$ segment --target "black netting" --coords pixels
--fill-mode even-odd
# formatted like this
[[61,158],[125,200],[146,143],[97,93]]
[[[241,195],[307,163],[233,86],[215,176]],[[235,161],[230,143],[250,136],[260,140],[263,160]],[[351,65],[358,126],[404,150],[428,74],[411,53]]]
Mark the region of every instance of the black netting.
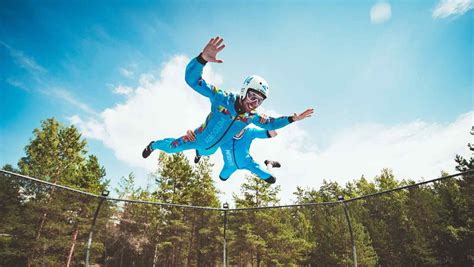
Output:
[[474,187],[473,179],[466,176],[459,179],[449,179],[385,193],[348,202],[347,207],[350,212],[357,252],[358,261],[360,265],[371,265],[374,261],[377,265],[386,266],[471,266],[474,262],[474,233],[472,195]]
[[[69,263],[84,264],[87,240],[94,212],[99,200],[92,196],[81,194],[51,185],[44,184],[1,172],[0,177],[0,198],[1,208],[0,225],[1,243],[0,266],[56,266],[60,263],[65,264]],[[101,250],[100,244],[95,244],[94,249]]]
[[220,211],[179,207],[173,207],[149,204],[122,202],[113,201],[113,212],[107,224],[105,232],[100,241],[107,244],[106,255],[107,266],[195,266],[199,263],[203,266],[214,266],[222,261],[222,224]]
[[[357,262],[359,266],[472,266],[474,257],[473,200],[474,187],[471,174],[454,176],[424,183],[402,182],[402,189],[383,183],[365,187],[360,184],[350,190],[335,192],[329,195],[314,193],[299,196],[300,202],[294,205],[270,207],[238,207],[233,209],[189,206],[178,204],[157,203],[152,194],[138,200],[125,200],[109,198],[59,186],[52,181],[43,181],[8,172],[1,171],[0,176],[0,266],[84,266],[87,262],[104,266],[224,266],[224,258],[229,266],[352,266]],[[324,200],[329,202],[310,203]],[[94,216],[99,209],[94,224]]]

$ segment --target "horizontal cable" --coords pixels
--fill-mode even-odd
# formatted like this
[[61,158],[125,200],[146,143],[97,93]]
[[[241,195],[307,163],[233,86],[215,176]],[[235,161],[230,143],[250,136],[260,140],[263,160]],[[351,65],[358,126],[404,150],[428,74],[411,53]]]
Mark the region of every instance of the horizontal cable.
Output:
[[219,208],[202,206],[196,206],[183,204],[167,203],[163,203],[150,201],[138,200],[123,199],[117,198],[111,198],[107,197],[107,200],[111,201],[124,202],[133,203],[146,204],[150,204],[164,206],[174,207],[178,207],[196,209],[211,210],[215,210],[219,211],[223,209]]
[[198,206],[170,203],[164,203],[149,201],[114,198],[105,197],[60,185],[51,183],[46,181],[23,175],[3,170],[0,170],[3,173],[7,176],[15,176],[37,182],[60,188],[70,191],[94,197],[99,198],[104,198],[109,201],[126,202],[131,203],[148,204],[172,207],[176,207],[205,210],[224,211],[236,211],[255,210],[296,207],[317,206],[325,206],[336,205],[342,203],[346,203],[371,197],[396,191],[407,189],[425,184],[431,183],[463,175],[474,173],[474,169],[471,169],[455,174],[405,186],[400,187],[378,192],[371,194],[340,201],[326,202],[310,203],[306,203],[283,205],[254,207],[240,208],[219,208],[202,206]]
[[373,197],[379,195],[388,193],[401,190],[407,189],[430,183],[432,183],[443,180],[453,178],[458,176],[470,174],[474,173],[474,169],[470,169],[459,173],[455,174],[430,180],[417,183],[400,187],[395,188],[378,192],[371,194],[353,198],[346,200],[342,201],[345,202],[350,202],[367,198]]
[[79,190],[65,186],[57,184],[31,177],[24,175],[19,174],[4,170],[0,170],[1,173],[8,177],[10,176],[14,176],[29,180],[31,180],[40,183],[63,189],[77,193],[81,194],[98,198],[101,198],[101,196],[87,192]]
[[63,189],[77,193],[90,196],[97,198],[104,198],[109,201],[127,202],[132,203],[151,204],[163,206],[178,207],[197,209],[212,210],[222,210],[219,208],[208,207],[200,206],[195,206],[182,204],[168,203],[164,203],[148,201],[138,200],[123,199],[106,197],[79,190],[65,186],[53,183],[35,178],[28,176],[19,174],[4,170],[0,170],[1,173],[8,177],[13,176],[33,181],[55,187]]
[[284,205],[266,206],[254,207],[238,208],[226,209],[222,209],[220,210],[235,211],[256,210],[280,208],[301,207],[310,206],[327,206],[341,204],[337,201],[331,201],[333,202],[328,202],[308,203],[292,204]]

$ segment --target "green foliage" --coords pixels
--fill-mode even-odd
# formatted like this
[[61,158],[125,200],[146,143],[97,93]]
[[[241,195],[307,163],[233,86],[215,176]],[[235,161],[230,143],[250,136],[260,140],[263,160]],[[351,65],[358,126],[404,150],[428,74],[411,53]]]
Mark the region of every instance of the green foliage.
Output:
[[[231,211],[229,218],[229,245],[230,249],[229,254],[229,263],[241,266],[256,264],[258,266],[262,265],[281,266],[294,266],[300,263],[300,259],[305,256],[307,251],[310,246],[303,238],[298,238],[296,228],[288,226],[292,224],[294,214],[289,209],[268,209],[264,210],[238,211]],[[241,196],[234,195],[234,199],[237,207],[244,208],[274,205],[278,203],[277,195],[280,190],[279,186],[271,185],[254,176],[247,176],[246,181],[241,185]]]
[[[83,258],[77,260],[75,256],[83,252],[77,252],[77,248],[84,248],[84,243],[90,229],[91,219],[98,202],[95,198],[79,195],[56,188],[17,178],[0,177],[1,183],[7,183],[0,188],[2,203],[9,203],[5,207],[3,218],[8,218],[0,223],[0,229],[15,238],[2,238],[0,243],[4,248],[0,254],[0,265],[46,265],[50,266],[63,265],[70,259],[72,263],[81,262]],[[86,148],[86,141],[81,139],[81,134],[72,126],[67,128],[53,118],[41,122],[41,128],[33,130],[34,137],[25,148],[26,156],[20,159],[16,172],[46,180],[52,183],[64,185],[97,194],[107,187],[108,182],[103,180],[105,173],[105,168],[101,167],[97,158],[92,155],[87,156]],[[5,170],[14,169],[10,166],[4,166]]]
[[[352,241],[346,218],[346,210],[351,222],[359,266],[472,266],[474,262],[474,192],[473,175],[465,174],[461,177],[383,194],[345,203],[336,201],[341,195],[348,199],[384,191],[415,183],[410,180],[400,180],[387,168],[372,180],[367,179],[363,176],[344,185],[325,180],[318,189],[297,187],[294,203],[302,206],[288,208],[227,211],[226,234],[228,263],[233,266],[349,266],[353,264]],[[182,153],[170,155],[160,153],[156,172],[151,175],[157,183],[144,189],[136,186],[136,176],[132,173],[121,179],[116,193],[120,198],[161,203],[166,205],[104,201],[97,222],[92,245],[90,262],[110,266],[222,266],[223,255],[224,217],[223,211],[178,207],[166,203],[219,208],[221,206],[211,170],[212,166],[208,158],[202,158],[199,164],[193,166]],[[85,249],[93,215],[100,200],[2,173],[0,182],[0,266],[65,266],[69,259],[74,266],[84,265]],[[53,118],[42,122],[40,128],[33,131],[34,136],[25,147],[25,157],[21,158],[16,169],[10,165],[4,165],[3,170],[20,173],[100,195],[110,182],[104,180],[105,170],[94,155],[87,155],[86,142],[74,127],[65,127]],[[247,176],[240,189],[240,194],[233,196],[236,208],[250,208],[279,205],[279,185],[271,185],[254,176]],[[456,156],[457,170],[462,171],[472,169],[474,160]],[[330,205],[313,205],[313,203],[330,202]]]
[[[185,209],[180,207],[152,205],[139,205],[131,203],[126,203],[116,211],[118,223],[110,226],[109,230],[112,234],[110,249],[120,252],[108,258],[108,264],[116,264],[120,262],[125,266],[137,265],[142,266],[196,266],[213,266],[222,256],[221,234],[222,229],[220,213],[216,212],[196,209]],[[156,189],[149,189],[135,188],[135,179],[133,175],[122,179],[117,193],[122,197],[165,203],[172,203],[188,205],[216,207],[220,206],[217,196],[217,192],[211,177],[211,165],[208,159],[203,158],[199,164],[193,167],[182,153],[167,155],[162,153],[159,158],[158,169],[154,176],[156,183]]]

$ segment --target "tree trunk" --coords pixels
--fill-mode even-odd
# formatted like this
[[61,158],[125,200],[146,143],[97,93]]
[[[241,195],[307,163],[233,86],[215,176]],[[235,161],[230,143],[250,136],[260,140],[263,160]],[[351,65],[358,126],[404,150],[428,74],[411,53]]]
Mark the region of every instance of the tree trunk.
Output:
[[[60,169],[62,168],[59,166],[56,172],[52,177],[56,177],[56,179],[54,179],[53,186],[51,190],[51,193],[49,194],[47,202],[45,206],[48,206],[50,202],[52,199],[52,195],[55,191],[55,189],[54,185],[56,185],[62,172]],[[47,213],[45,212],[39,226],[35,240],[38,240],[41,234],[41,231],[44,224],[45,218],[46,220]],[[63,171],[69,166],[67,165],[66,165]]]
[[72,243],[68,258],[66,266],[69,267],[71,263],[73,254],[74,252],[76,242],[78,234],[79,229],[78,231],[77,226],[76,229],[74,231],[73,236]]
[[[41,235],[43,227],[44,227],[45,221],[48,214],[47,212],[44,212],[42,218],[41,218],[39,226],[35,236],[35,241],[38,241]],[[33,258],[37,256],[38,252],[39,249],[34,246],[32,249],[32,252],[30,256],[29,254],[27,261],[30,262],[30,258],[33,257]],[[54,193],[55,189],[55,187],[53,187],[45,205],[44,206],[44,207],[48,207],[52,199],[52,194]],[[53,183],[55,184],[58,182],[56,181]],[[29,263],[28,266],[30,266]]]
[[[61,170],[61,166],[59,166],[55,174],[51,177],[56,177],[56,179],[53,179],[53,186],[51,190],[51,192],[48,197],[47,203],[46,203],[45,207],[47,207],[52,199],[52,195],[55,191],[55,189],[54,185],[56,185],[62,172]],[[36,241],[38,241],[41,235],[41,232],[45,222],[47,216],[47,212],[45,212],[40,222],[35,238]],[[30,261],[30,257],[35,257],[36,252],[37,250],[33,246],[32,251],[32,255],[30,255],[27,259],[28,264]],[[67,168],[69,164],[65,166],[63,171]]]
[[171,266],[175,266],[176,250],[174,244],[172,250]]
[[[47,213],[43,213],[43,215],[40,221],[40,222],[35,238],[36,241],[38,241],[41,235],[41,231],[44,225],[45,220],[47,216]],[[49,204],[49,200],[48,203],[46,204]]]
[[256,254],[256,261],[257,267],[260,267],[261,259],[260,258],[260,254],[258,251]]
[[[191,235],[189,243],[187,259],[187,263],[186,266],[191,266],[192,254],[193,241],[194,237],[195,227],[195,222],[193,218],[191,230]],[[197,262],[198,266],[199,266],[199,261],[198,264]]]
[[156,267],[157,258],[158,246],[158,242],[155,246],[153,258],[153,263],[152,267]]
[[124,247],[122,247],[121,252],[120,263],[120,267],[124,266],[123,265],[123,257]]

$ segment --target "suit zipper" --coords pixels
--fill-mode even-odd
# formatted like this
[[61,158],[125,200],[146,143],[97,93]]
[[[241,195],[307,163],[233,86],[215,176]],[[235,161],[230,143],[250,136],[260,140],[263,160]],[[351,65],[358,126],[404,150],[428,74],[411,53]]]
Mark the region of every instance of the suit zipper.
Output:
[[219,138],[219,140],[209,147],[205,149],[207,150],[213,147],[218,143],[219,143],[229,130],[230,128],[236,120],[238,116],[239,115],[235,116],[235,117],[231,123],[227,128],[223,135]]
[[233,139],[233,148],[232,150],[234,163],[237,168],[238,170],[239,168],[239,167],[237,163],[237,161],[235,155],[235,139]]

